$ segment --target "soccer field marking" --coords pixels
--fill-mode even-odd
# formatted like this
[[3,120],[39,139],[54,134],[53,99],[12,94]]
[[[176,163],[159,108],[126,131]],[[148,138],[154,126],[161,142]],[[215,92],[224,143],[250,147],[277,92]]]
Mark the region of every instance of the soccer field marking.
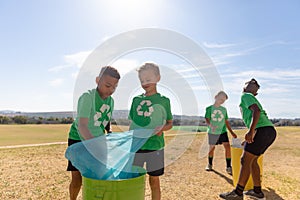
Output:
[[0,146],[0,149],[6,149],[17,148],[30,147],[43,146],[54,145],[58,145],[67,144],[67,142],[53,142],[51,143],[47,143],[31,144],[15,145],[4,146]]
[[[8,149],[17,148],[30,147],[45,146],[54,145],[58,145],[67,144],[67,142],[54,142],[50,143],[46,143],[32,144],[13,145],[1,146],[0,145],[0,149]],[[165,137],[178,136],[195,135],[199,135],[202,133],[192,132],[184,132],[186,133],[172,134],[165,134]]]

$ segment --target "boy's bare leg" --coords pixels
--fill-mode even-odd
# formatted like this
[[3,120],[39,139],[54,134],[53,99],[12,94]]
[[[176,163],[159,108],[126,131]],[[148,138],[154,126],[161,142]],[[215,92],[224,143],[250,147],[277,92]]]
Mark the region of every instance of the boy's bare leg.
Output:
[[231,158],[231,153],[230,146],[229,142],[223,142],[223,145],[225,149],[225,158]]
[[254,186],[261,186],[260,173],[260,169],[257,161],[258,159],[258,155],[253,161],[252,165],[251,166],[251,172]]
[[82,177],[80,172],[78,171],[71,171],[71,174],[72,178],[71,182],[69,186],[70,200],[76,200],[79,192],[81,188],[82,182]]
[[160,181],[159,176],[149,176],[149,181],[151,189],[151,192],[152,200],[161,200],[161,194],[160,185]]
[[239,185],[244,186],[245,186],[249,178],[251,171],[251,166],[253,162],[253,161],[257,156],[254,155],[246,151],[245,150],[241,159],[241,169],[239,178],[238,183]]

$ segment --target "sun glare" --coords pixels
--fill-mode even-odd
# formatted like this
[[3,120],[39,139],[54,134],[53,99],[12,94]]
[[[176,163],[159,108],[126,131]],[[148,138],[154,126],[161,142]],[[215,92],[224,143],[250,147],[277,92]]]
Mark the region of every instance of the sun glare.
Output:
[[152,0],[123,0],[125,1],[119,0],[111,0],[109,1],[105,1],[104,5],[103,5],[106,9],[110,11],[112,13],[109,13],[110,17],[114,17],[114,18],[118,19],[122,18],[122,23],[132,24],[133,23],[137,24],[142,23],[149,21],[155,21],[161,18],[160,14],[163,7],[163,3],[162,1]]

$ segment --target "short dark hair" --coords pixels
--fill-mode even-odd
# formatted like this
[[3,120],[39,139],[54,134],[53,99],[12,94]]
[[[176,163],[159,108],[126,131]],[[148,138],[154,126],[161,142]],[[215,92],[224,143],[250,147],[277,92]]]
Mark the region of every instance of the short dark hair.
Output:
[[104,75],[106,75],[110,76],[119,80],[120,79],[120,75],[118,71],[114,67],[110,66],[104,66],[106,67],[102,67],[101,72],[100,70],[99,77],[100,77]]
[[260,86],[257,81],[256,79],[252,78],[251,80],[245,83],[245,85],[252,84],[256,84],[259,89],[260,87]]

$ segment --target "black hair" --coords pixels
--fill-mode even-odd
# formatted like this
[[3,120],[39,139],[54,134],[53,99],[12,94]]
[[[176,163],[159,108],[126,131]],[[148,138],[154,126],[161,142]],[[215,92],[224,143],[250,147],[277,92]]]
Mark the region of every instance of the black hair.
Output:
[[257,81],[256,79],[252,78],[251,80],[245,83],[245,85],[250,84],[255,84],[259,87],[257,88],[260,88],[260,86]]

